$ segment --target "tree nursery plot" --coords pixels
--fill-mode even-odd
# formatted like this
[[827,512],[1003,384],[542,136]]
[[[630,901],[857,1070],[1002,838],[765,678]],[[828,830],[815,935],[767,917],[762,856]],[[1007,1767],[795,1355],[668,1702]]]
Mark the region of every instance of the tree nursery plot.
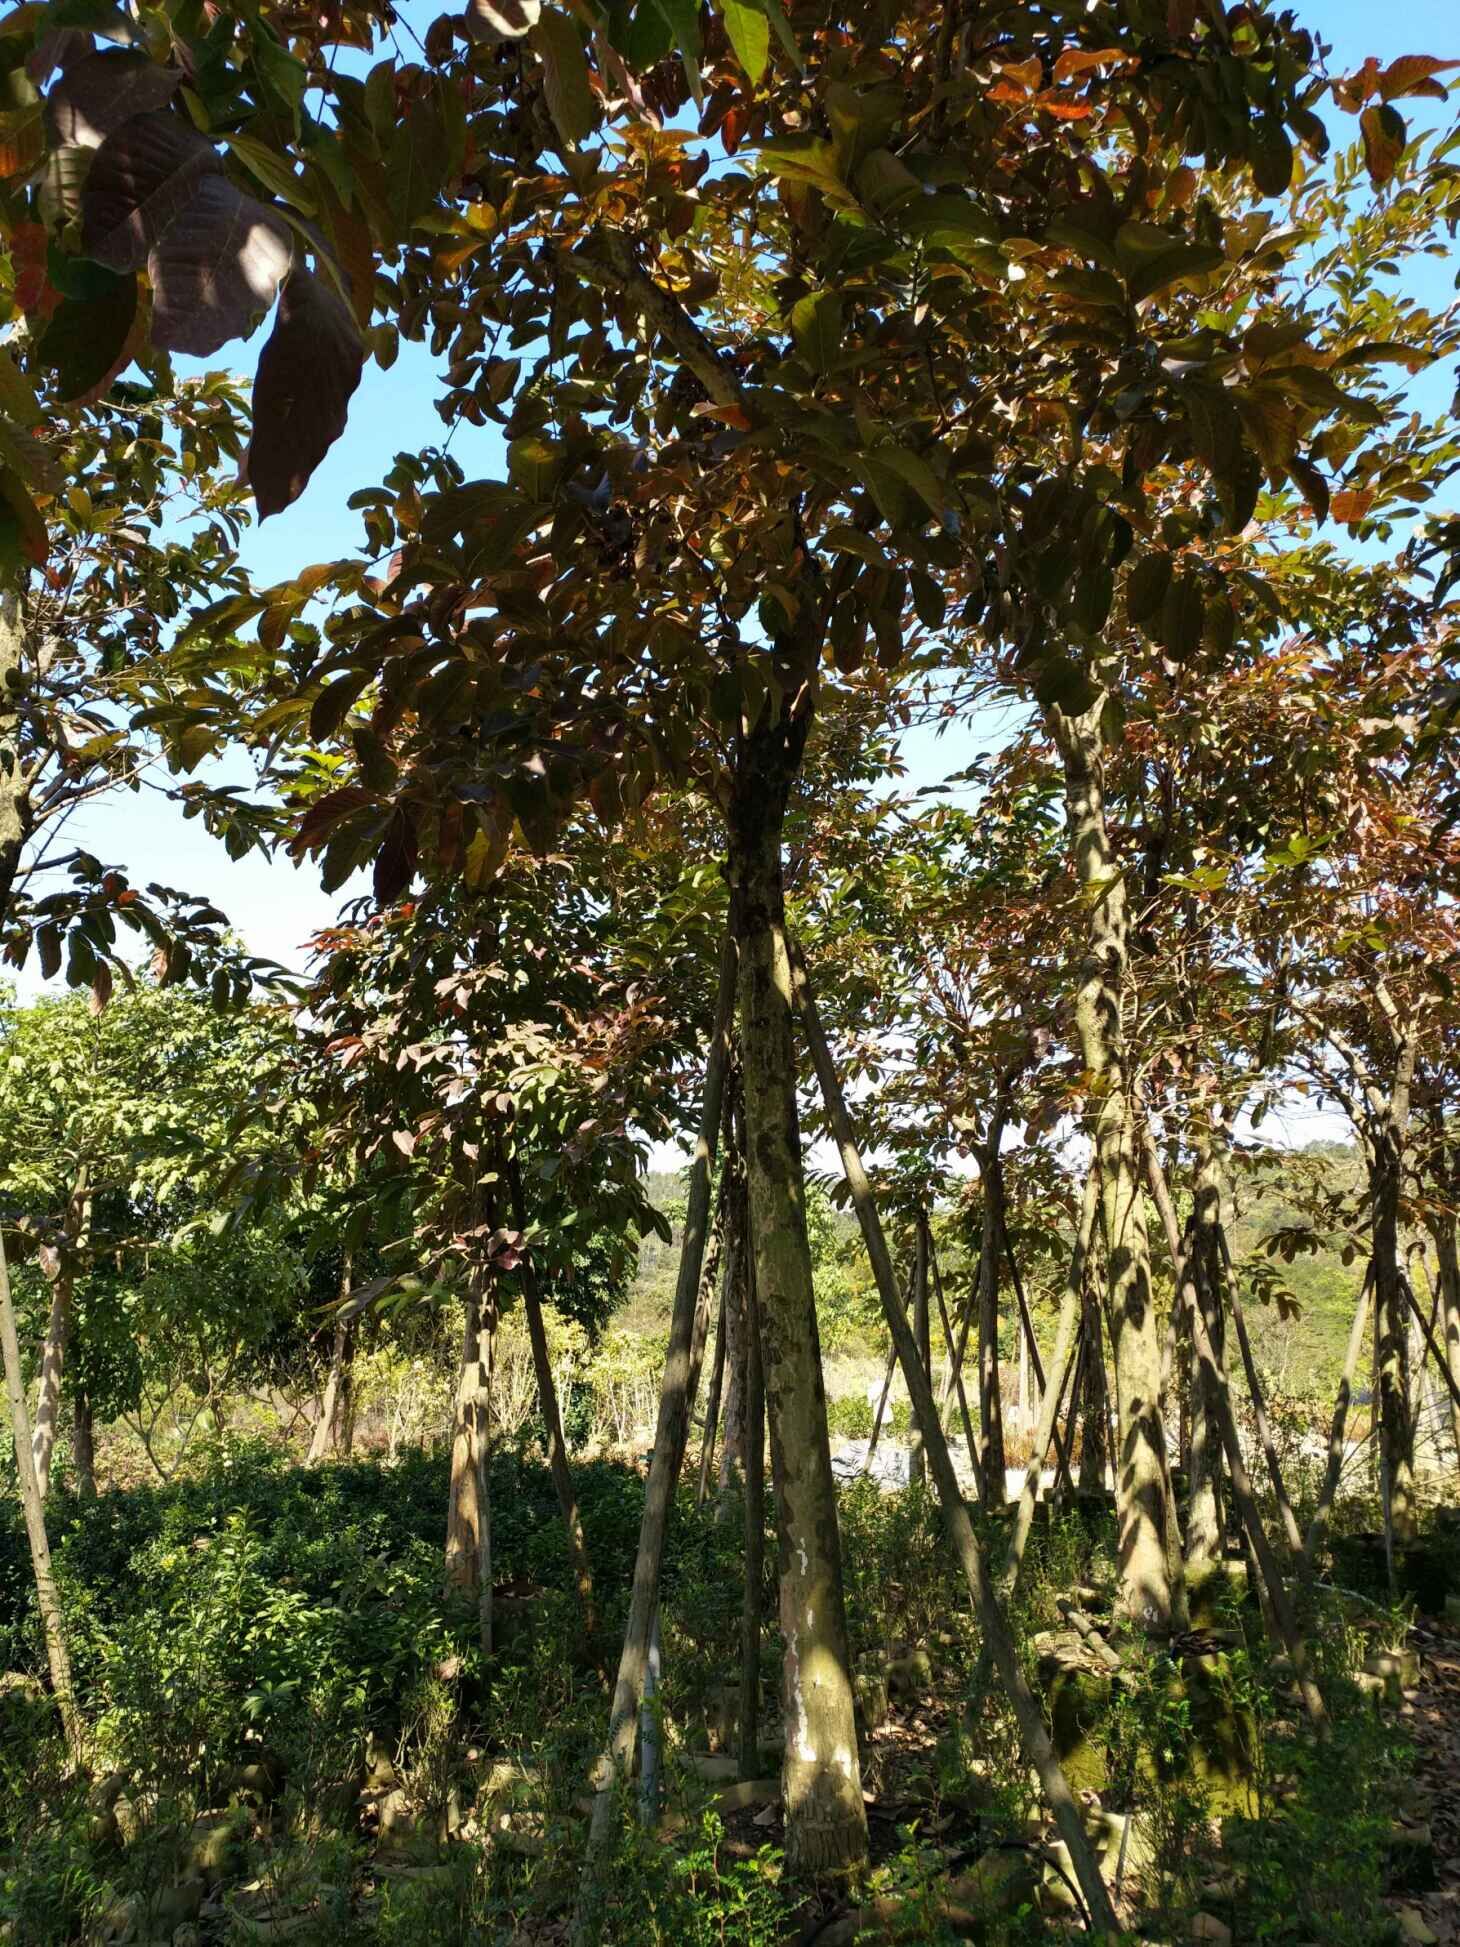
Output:
[[[1401,46],[1403,15],[1367,20],[1371,58],[1338,58],[1324,7],[1194,0],[473,0],[458,14],[380,1],[37,0],[0,18],[0,1328],[10,1436],[0,1474],[0,1943],[89,1947],[607,1947],[1093,1940],[1383,1947],[1460,1940],[1460,450],[1455,431],[1460,58]],[[244,869],[324,900],[299,971],[256,951],[227,914]],[[208,887],[178,890],[157,811],[213,844]]]

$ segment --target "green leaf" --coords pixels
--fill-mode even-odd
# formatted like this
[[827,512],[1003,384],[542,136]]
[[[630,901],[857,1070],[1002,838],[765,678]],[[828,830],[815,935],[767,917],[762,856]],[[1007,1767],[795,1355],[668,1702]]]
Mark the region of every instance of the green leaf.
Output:
[[837,551],[855,556],[875,568],[887,568],[891,565],[885,552],[871,536],[849,524],[839,523],[828,529],[822,538],[822,545]]
[[1279,117],[1265,113],[1257,119],[1252,129],[1249,147],[1249,159],[1257,187],[1265,196],[1274,197],[1285,195],[1290,188],[1293,171],[1293,150],[1291,141]]
[[574,148],[590,134],[597,123],[597,105],[591,87],[582,40],[576,24],[562,11],[546,10],[531,31],[530,40],[543,65],[545,97],[552,120],[564,142]]
[[1184,661],[1193,654],[1201,642],[1205,615],[1205,603],[1201,579],[1191,572],[1173,576],[1161,607],[1159,640],[1175,659]]
[[37,348],[40,361],[55,373],[61,399],[78,399],[100,385],[117,368],[125,352],[136,316],[138,299],[136,275],[115,276],[105,294],[89,299],[65,298],[51,318]]
[[315,742],[327,742],[340,727],[348,711],[368,686],[374,674],[369,669],[362,671],[350,671],[328,684],[315,700],[310,713],[310,733]]
[[790,318],[792,336],[798,352],[815,372],[824,373],[830,370],[841,347],[843,330],[843,311],[839,295],[833,290],[820,290],[800,299],[793,307]]
[[1131,570],[1126,579],[1125,594],[1127,613],[1132,622],[1143,627],[1158,615],[1171,581],[1173,565],[1170,555],[1165,553],[1150,553],[1143,556]]
[[946,600],[942,586],[926,571],[916,568],[910,571],[909,580],[914,611],[929,630],[942,629],[946,616]]
[[943,485],[926,461],[909,449],[895,444],[885,443],[874,447],[869,457],[872,461],[894,473],[917,493],[935,517],[941,521],[947,506],[947,495]]
[[305,184],[295,174],[289,161],[260,141],[250,136],[240,134],[223,136],[225,144],[263,186],[306,217],[317,216],[319,206]]
[[566,461],[566,449],[562,443],[538,434],[527,434],[511,441],[507,449],[509,473],[514,484],[535,501],[544,501],[551,498]]
[[1081,664],[1062,654],[1054,654],[1043,659],[1036,674],[1034,687],[1037,700],[1045,710],[1056,708],[1071,716],[1078,716],[1091,707],[1099,693],[1098,687]]
[[766,72],[769,61],[770,23],[765,12],[748,0],[721,0],[722,13],[728,37],[737,59],[752,83],[759,84]]

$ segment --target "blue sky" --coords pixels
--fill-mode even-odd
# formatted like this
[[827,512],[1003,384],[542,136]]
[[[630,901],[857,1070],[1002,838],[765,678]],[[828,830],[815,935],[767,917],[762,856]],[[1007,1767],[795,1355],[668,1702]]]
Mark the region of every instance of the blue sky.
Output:
[[[137,881],[158,880],[208,895],[227,912],[252,951],[297,967],[303,966],[302,942],[333,917],[337,900],[320,893],[314,868],[254,857],[234,864],[196,822],[185,822],[161,790],[147,789],[138,797],[111,798],[75,817],[66,835],[126,869]],[[259,584],[289,578],[307,564],[353,553],[361,534],[359,518],[344,506],[350,492],[381,477],[397,451],[440,441],[446,431],[433,407],[435,364],[423,346],[405,344],[389,373],[369,365],[352,405],[348,429],[295,506],[248,534],[245,560]],[[1404,6],[1376,7],[1365,0],[1300,0],[1296,10],[1303,21],[1333,45],[1332,70],[1344,73],[1372,54],[1385,62],[1401,54],[1460,55],[1460,23],[1454,0],[1411,0]],[[941,737],[919,730],[905,739],[904,757],[917,782],[932,782],[967,766],[998,726],[994,722],[963,723]],[[470,477],[501,473],[500,442],[496,431],[459,427],[451,445]],[[1438,304],[1454,285],[1457,260],[1433,264],[1428,300]],[[251,371],[261,337],[256,337],[238,363]],[[429,18],[436,11],[409,5],[404,12]],[[1440,375],[1431,375],[1435,398],[1444,397]],[[33,968],[22,989],[35,990]],[[1439,104],[1408,104],[1422,112]]]

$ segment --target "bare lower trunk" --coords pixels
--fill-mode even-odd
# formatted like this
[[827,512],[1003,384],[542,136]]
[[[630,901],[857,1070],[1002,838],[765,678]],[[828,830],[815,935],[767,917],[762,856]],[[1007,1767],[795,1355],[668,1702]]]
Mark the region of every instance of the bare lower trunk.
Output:
[[613,1834],[614,1785],[627,1776],[632,1760],[669,1515],[687,1441],[693,1344],[704,1290],[701,1274],[709,1229],[711,1180],[722,1115],[736,983],[734,944],[727,940],[722,958],[714,1028],[708,1052],[702,1111],[690,1173],[680,1257],[654,1444],[651,1455],[625,1635],[615,1683],[606,1743],[592,1774],[596,1794],[572,1934],[575,1947],[586,1947],[598,1930],[603,1861]]
[[1256,1426],[1289,1552],[1295,1560],[1302,1552],[1302,1538],[1283,1474],[1275,1438],[1268,1417],[1266,1403],[1247,1329],[1234,1269],[1226,1242],[1225,1229],[1220,1229],[1221,1262],[1228,1279],[1228,1301],[1253,1408]]
[[445,1586],[463,1592],[480,1592],[484,1568],[486,1450],[489,1408],[489,1376],[485,1362],[483,1279],[467,1293],[452,1437],[445,1559]]
[[[313,1431],[306,1465],[317,1465],[329,1454],[347,1455],[352,1441],[354,1412],[353,1389],[353,1364],[355,1337],[355,1319],[339,1316],[334,1329],[330,1366],[321,1403],[321,1410]],[[343,1307],[352,1289],[352,1254],[347,1250],[343,1256],[338,1300]]]
[[766,1403],[777,1511],[785,1746],[783,1778],[788,1869],[795,1875],[814,1876],[855,1866],[866,1857],[867,1837],[847,1640],[836,1502],[805,1209],[805,1188],[797,1099],[791,975],[785,931],[781,844],[786,800],[800,750],[796,727],[773,721],[742,741],[730,818],[732,916],[740,952],[739,997],[753,1273],[760,1323]]
[[1161,1344],[1154,1304],[1146,1213],[1131,1104],[1121,998],[1128,979],[1128,897],[1107,836],[1103,798],[1102,699],[1079,718],[1053,708],[1049,714],[1064,762],[1068,821],[1079,879],[1093,903],[1076,1007],[1081,1054],[1096,1103],[1094,1138],[1101,1174],[1107,1269],[1107,1295],[1116,1373],[1120,1441],[1115,1477],[1123,1610],[1144,1628],[1164,1632],[1172,1620],[1172,1564],[1169,1558],[1168,1476],[1161,1411]]
[[[1190,1394],[1189,1467],[1189,1508],[1186,1539],[1186,1573],[1193,1584],[1202,1581],[1222,1559],[1225,1549],[1221,1504],[1221,1440],[1210,1376],[1200,1361],[1193,1359]],[[1197,1279],[1214,1280],[1216,1269],[1216,1237],[1220,1214],[1220,1186],[1216,1146],[1209,1139],[1198,1147],[1193,1219],[1187,1247],[1177,1268],[1179,1303],[1184,1316],[1186,1341],[1194,1348],[1195,1337],[1190,1324],[1198,1302]],[[1212,1309],[1217,1355],[1225,1356],[1224,1332],[1220,1307]]]
[[73,1392],[73,1454],[78,1494],[85,1499],[95,1499],[97,1492],[95,1461],[94,1414],[89,1392],[79,1386]]
[[1006,1457],[1002,1416],[1002,1400],[999,1355],[999,1275],[1003,1196],[1002,1168],[998,1151],[1002,1133],[1002,1121],[995,1115],[980,1160],[984,1199],[977,1291],[980,1423],[980,1458],[984,1506],[1003,1508],[1006,1496]]
[[1082,1294],[1084,1359],[1082,1372],[1081,1445],[1078,1485],[1081,1495],[1103,1494],[1108,1456],[1109,1414],[1105,1370],[1104,1335],[1100,1308],[1087,1282]]
[[705,1407],[696,1498],[697,1505],[702,1506],[707,1498],[720,1420],[726,1368],[728,1289],[734,1271],[733,1246],[727,1255],[718,1311],[710,1378]]
[[[1437,1256],[1437,1272],[1440,1306],[1441,1334],[1445,1365],[1453,1381],[1460,1385],[1460,1247],[1457,1243],[1457,1221],[1452,1215],[1436,1224],[1433,1233]],[[1451,1423],[1458,1465],[1460,1465],[1460,1405],[1451,1394]]]
[[58,1429],[63,1372],[74,1327],[76,1253],[84,1249],[89,1235],[91,1199],[88,1187],[88,1170],[82,1165],[68,1202],[64,1239],[52,1287],[52,1299],[42,1355],[33,1432],[33,1450],[36,1475],[43,1500],[48,1497],[53,1453]]
[[765,1403],[758,1313],[752,1280],[747,1278],[747,1302],[745,1311],[744,1590],[741,1624],[741,1652],[738,1759],[742,1778],[752,1778],[760,1773],[759,1732],[761,1614],[764,1544]]
[[[925,1369],[931,1376],[930,1314],[929,1303],[929,1242],[926,1213],[919,1208],[915,1221],[915,1249],[913,1291],[913,1331]],[[925,1444],[921,1428],[915,1416],[911,1425],[909,1455],[909,1484],[922,1484],[926,1478]]]
[[749,1242],[744,1229],[744,1197],[742,1184],[728,1212],[730,1253],[727,1263],[725,1291],[725,1339],[726,1385],[721,1424],[721,1447],[718,1476],[722,1508],[728,1512],[744,1479],[747,1432],[746,1362],[748,1347]]
[[79,1768],[85,1757],[85,1733],[76,1702],[61,1607],[53,1573],[39,1485],[34,1466],[31,1423],[25,1394],[6,1253],[0,1236],[0,1355],[3,1359],[20,1496],[24,1514],[37,1598],[54,1690],[72,1762]]
[[1025,1753],[1035,1770],[1069,1855],[1095,1931],[1115,1933],[1118,1925],[1084,1822],[1055,1753],[1037,1701],[1030,1688],[968,1516],[927,1376],[897,1290],[895,1276],[871,1188],[854,1136],[845,1098],[818,1017],[804,964],[797,963],[798,992],[812,1055],[886,1316],[913,1400],[927,1430],[928,1459],[952,1542],[972,1597],[987,1647],[1016,1716]]

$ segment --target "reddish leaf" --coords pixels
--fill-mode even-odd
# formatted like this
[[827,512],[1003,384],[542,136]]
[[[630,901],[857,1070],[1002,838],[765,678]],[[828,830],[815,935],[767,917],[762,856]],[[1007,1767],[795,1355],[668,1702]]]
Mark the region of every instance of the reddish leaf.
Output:
[[284,288],[275,325],[261,353],[254,393],[254,430],[245,461],[245,476],[254,492],[261,520],[286,507],[299,497],[316,467],[345,428],[349,400],[359,383],[365,350],[351,314],[333,287],[302,268],[293,272]]
[[129,353],[137,310],[136,276],[121,277],[96,297],[63,299],[39,341],[38,357],[57,374],[59,396],[67,400],[78,399],[114,376]]
[[1360,120],[1366,166],[1374,186],[1382,186],[1390,180],[1406,145],[1407,135],[1405,122],[1396,109],[1386,103],[1365,108]]
[[82,243],[85,254],[121,272],[141,269],[171,223],[195,196],[203,179],[221,175],[221,164],[213,145],[181,117],[161,110],[131,117],[99,146],[82,195]]
[[1445,99],[1445,89],[1438,84],[1426,86],[1436,74],[1460,66],[1460,60],[1438,58],[1426,55],[1409,55],[1398,58],[1389,64],[1377,78],[1376,88],[1381,100],[1387,102],[1406,95],[1425,94]]
[[392,816],[374,866],[373,887],[376,901],[381,907],[393,903],[408,886],[415,870],[417,851],[417,835],[413,821],[403,808],[397,807]]
[[89,53],[70,64],[47,96],[47,109],[55,142],[95,148],[134,116],[166,108],[183,78],[178,70],[161,66],[144,55],[117,48]]
[[1372,489],[1345,489],[1333,494],[1331,502],[1331,512],[1334,519],[1341,522],[1351,523],[1362,519],[1367,515],[1375,497]]
[[326,794],[312,804],[302,818],[291,848],[296,854],[317,849],[327,840],[334,826],[342,819],[374,802],[372,794],[357,786],[344,786]]
[[234,337],[247,335],[271,307],[293,259],[292,234],[287,224],[264,204],[240,191],[222,174],[207,174],[198,182],[195,194],[169,225],[147,261],[154,294],[152,338],[159,348],[208,357]]

